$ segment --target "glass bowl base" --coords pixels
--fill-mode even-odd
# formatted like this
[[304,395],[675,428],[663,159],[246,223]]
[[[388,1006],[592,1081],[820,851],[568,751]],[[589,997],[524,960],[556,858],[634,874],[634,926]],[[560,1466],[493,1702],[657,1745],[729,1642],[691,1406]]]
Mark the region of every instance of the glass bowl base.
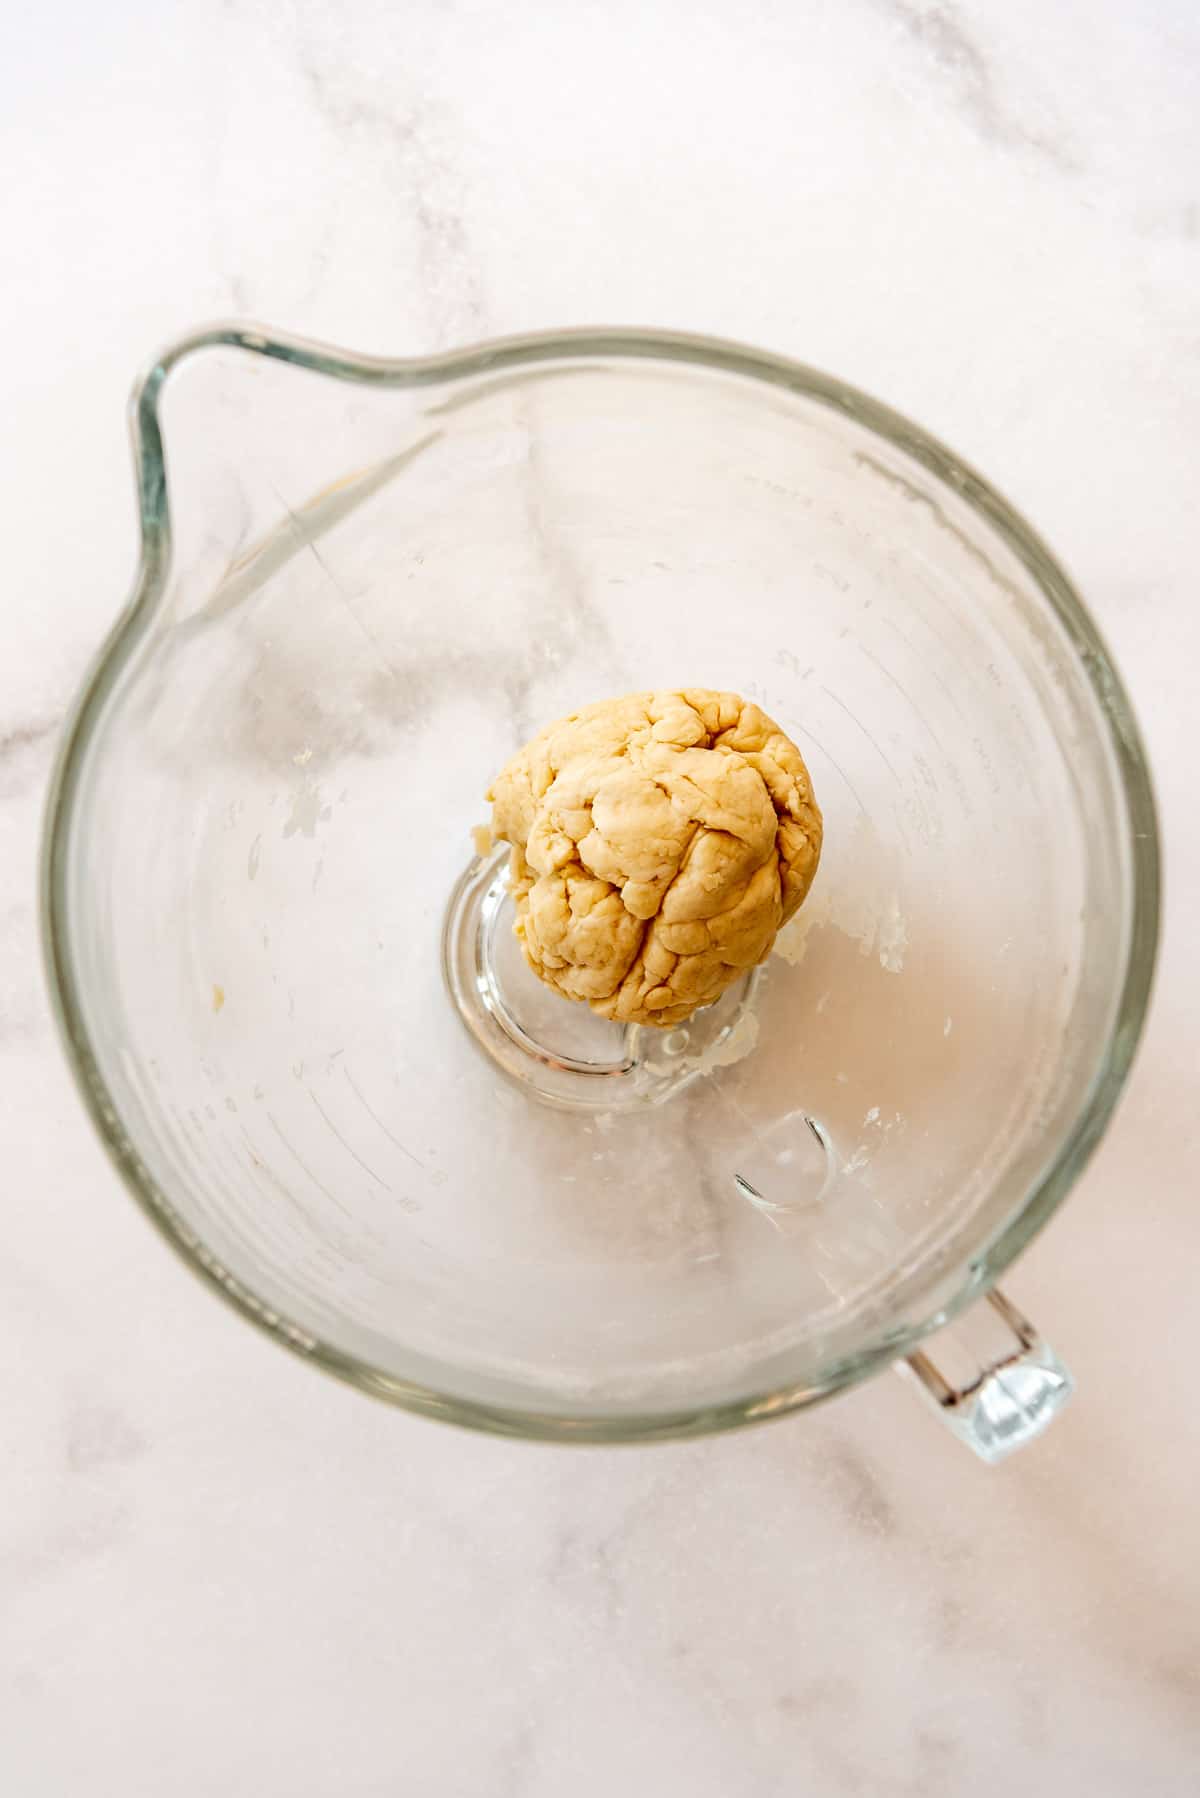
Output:
[[443,929],[443,966],[450,995],[471,1036],[492,1062],[533,1097],[558,1107],[599,1113],[660,1103],[712,1069],[751,1052],[758,1032],[753,1007],[761,976],[757,969],[683,1024],[668,1029],[612,1022],[551,990],[530,969],[513,928],[515,912],[507,881],[508,851],[502,847],[489,856],[473,860],[451,893]]

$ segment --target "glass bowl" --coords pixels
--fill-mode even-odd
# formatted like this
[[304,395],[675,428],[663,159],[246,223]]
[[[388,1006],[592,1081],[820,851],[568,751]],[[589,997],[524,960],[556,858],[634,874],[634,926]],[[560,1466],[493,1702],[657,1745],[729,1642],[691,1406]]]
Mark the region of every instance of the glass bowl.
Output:
[[[772,355],[693,337],[621,331],[543,334],[422,360],[379,361],[232,324],[199,332],[158,357],[135,388],[133,417],[143,550],[131,600],[78,701],[52,794],[45,860],[45,941],[60,1017],[83,1095],[132,1193],[195,1270],[245,1315],[315,1363],[397,1404],[502,1432],[611,1441],[719,1429],[802,1406],[905,1357],[940,1408],[989,1456],[1030,1435],[1070,1387],[1060,1363],[1005,1300],[978,1311],[1006,1334],[952,1379],[920,1342],[982,1295],[1067,1193],[1105,1126],[1130,1062],[1148,999],[1158,922],[1158,844],[1144,751],[1113,662],[1064,574],[1032,531],[982,479],[919,428],[840,382]],[[761,970],[681,1031],[622,1031],[538,987],[515,952],[500,859],[472,847],[490,777],[539,725],[595,698],[686,684],[732,690],[760,703],[802,747],[825,818],[825,854],[811,897]]]

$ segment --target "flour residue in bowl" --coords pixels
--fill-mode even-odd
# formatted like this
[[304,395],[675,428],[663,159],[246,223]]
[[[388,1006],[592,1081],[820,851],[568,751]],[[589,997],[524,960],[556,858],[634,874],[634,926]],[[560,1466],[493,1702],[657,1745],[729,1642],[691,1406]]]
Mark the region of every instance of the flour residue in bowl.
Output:
[[877,956],[880,966],[888,973],[902,972],[909,942],[907,924],[897,893],[893,890],[883,902],[869,894],[842,892],[835,895],[826,888],[817,887],[804,908],[776,937],[773,954],[791,966],[799,967],[805,959],[813,932],[824,926],[836,928],[856,943],[862,956]]

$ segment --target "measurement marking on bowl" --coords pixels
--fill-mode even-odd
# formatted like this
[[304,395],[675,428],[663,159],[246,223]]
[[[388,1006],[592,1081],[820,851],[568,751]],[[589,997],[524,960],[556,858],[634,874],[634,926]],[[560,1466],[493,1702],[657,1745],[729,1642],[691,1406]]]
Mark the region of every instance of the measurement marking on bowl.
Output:
[[240,1126],[240,1133],[246,1145],[254,1171],[262,1177],[299,1219],[299,1225],[292,1225],[306,1230],[311,1228],[311,1220],[303,1206],[261,1154],[254,1140],[244,1126]]
[[[875,654],[861,641],[857,646],[860,654],[870,661],[896,691],[912,711],[940,754],[945,754],[941,741],[925,714],[923,709],[897,678]],[[898,631],[906,645],[910,641]],[[948,698],[950,689],[945,688]]]
[[357,1085],[347,1067],[343,1066],[342,1072],[352,1092],[384,1135],[410,1160],[423,1171],[428,1171],[424,1163],[396,1137],[375,1111]]
[[[922,673],[933,680],[964,727],[971,728],[969,718],[957,701],[949,685],[926,658],[922,663]],[[937,627],[924,612],[918,610],[917,615],[929,633],[944,651],[951,663],[958,660],[955,652]],[[915,658],[921,660],[920,653],[912,641],[892,619],[884,618],[882,622],[894,635],[898,636]]]
[[334,1136],[355,1162],[373,1179],[386,1190],[391,1190],[388,1182],[366,1163],[346,1139],[321,1105],[314,1092],[308,1087],[308,1095],[318,1113]]
[[310,1180],[348,1221],[354,1222],[353,1212],[327,1188],[319,1178],[309,1167],[299,1152],[286,1136],[277,1121],[270,1112],[264,1114],[280,1141]]
[[794,732],[807,738],[825,758],[839,775],[848,789],[864,817],[869,819],[868,810],[851,780],[839,763],[820,740],[802,726],[796,724],[791,727]]
[[863,735],[882,760],[897,785],[901,784],[896,768],[871,731],[850,709],[839,696],[826,687],[822,687],[822,691],[850,720]]

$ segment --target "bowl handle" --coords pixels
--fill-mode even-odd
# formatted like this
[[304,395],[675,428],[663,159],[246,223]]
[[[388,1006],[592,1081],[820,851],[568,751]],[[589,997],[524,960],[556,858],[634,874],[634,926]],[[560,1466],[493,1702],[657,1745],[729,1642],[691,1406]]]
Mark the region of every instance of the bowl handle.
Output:
[[897,1371],[913,1381],[950,1430],[986,1462],[993,1465],[1040,1434],[1066,1403],[1075,1387],[1069,1371],[1033,1325],[999,1290],[995,1290],[897,1365]]

